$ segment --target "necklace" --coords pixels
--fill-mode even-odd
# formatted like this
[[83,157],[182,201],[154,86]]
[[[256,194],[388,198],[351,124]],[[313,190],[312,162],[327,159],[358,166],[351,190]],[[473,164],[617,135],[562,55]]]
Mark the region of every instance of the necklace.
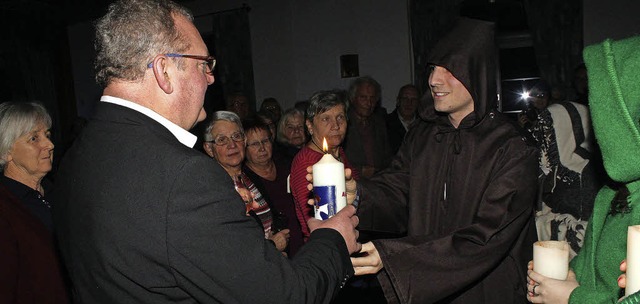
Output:
[[[314,139],[311,140],[311,141],[318,149],[321,153],[327,153],[325,152],[324,152],[322,148],[319,148],[321,147],[317,145]],[[337,153],[338,155],[337,156],[332,154],[331,155],[336,159],[339,161],[341,161],[340,155],[338,149],[336,149],[338,153]]]
[[51,207],[49,202],[38,192],[37,197],[41,200],[45,207],[49,208],[50,209]]

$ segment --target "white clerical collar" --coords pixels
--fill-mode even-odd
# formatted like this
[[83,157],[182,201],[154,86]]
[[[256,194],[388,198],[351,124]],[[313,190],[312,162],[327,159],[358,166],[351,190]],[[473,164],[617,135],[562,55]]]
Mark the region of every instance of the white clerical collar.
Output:
[[175,124],[159,114],[148,108],[133,102],[120,98],[109,96],[103,95],[100,100],[103,102],[106,102],[126,107],[141,113],[156,121],[162,125],[170,131],[181,143],[190,148],[193,148],[197,140],[197,137],[186,130]]

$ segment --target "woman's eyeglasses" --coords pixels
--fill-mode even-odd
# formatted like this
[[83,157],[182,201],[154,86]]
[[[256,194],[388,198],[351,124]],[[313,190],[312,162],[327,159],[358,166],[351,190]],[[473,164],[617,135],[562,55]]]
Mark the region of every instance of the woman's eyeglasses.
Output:
[[231,139],[235,142],[239,142],[244,141],[245,137],[243,133],[237,132],[235,133],[234,133],[229,137],[222,135],[217,136],[214,140],[208,141],[207,142],[213,143],[219,146],[224,146],[229,144]]

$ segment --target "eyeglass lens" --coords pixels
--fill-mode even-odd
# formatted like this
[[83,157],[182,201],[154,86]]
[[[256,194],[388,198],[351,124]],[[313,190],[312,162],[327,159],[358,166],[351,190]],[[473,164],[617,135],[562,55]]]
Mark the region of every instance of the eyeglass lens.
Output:
[[260,141],[256,141],[249,144],[247,145],[251,147],[258,148],[264,146],[268,144],[270,144],[270,140],[271,139],[267,138]]
[[[216,137],[214,141],[213,141],[216,145],[221,146],[228,145],[229,143],[229,137],[221,135],[221,136]],[[235,142],[239,142],[244,140],[244,134],[238,132],[234,133],[230,136],[230,138]]]

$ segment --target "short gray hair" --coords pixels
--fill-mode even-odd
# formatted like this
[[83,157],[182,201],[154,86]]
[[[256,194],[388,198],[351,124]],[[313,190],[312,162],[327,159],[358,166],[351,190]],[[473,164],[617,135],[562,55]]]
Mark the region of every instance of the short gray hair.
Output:
[[314,117],[319,114],[321,114],[338,105],[343,105],[346,113],[347,107],[346,95],[345,91],[341,90],[330,90],[328,91],[320,91],[313,94],[309,101],[309,107],[307,108],[307,112],[306,119],[312,122]]
[[[149,63],[153,58],[159,54],[184,52],[190,45],[184,36],[176,29],[173,17],[177,15],[181,15],[193,22],[193,17],[187,9],[169,0],[119,0],[109,6],[107,13],[96,22],[96,37],[94,45],[97,53],[95,64],[96,80],[99,85],[105,86],[115,79],[134,81],[142,78]],[[179,66],[182,61],[178,61]]]
[[34,102],[5,102],[0,105],[0,170],[3,171],[6,164],[6,157],[15,142],[20,137],[32,131],[38,123],[44,123],[47,128],[51,128],[52,122],[51,118],[46,109],[41,104]]
[[373,78],[369,76],[363,76],[356,79],[350,84],[349,91],[349,100],[351,101],[355,99],[357,89],[361,86],[365,84],[368,84],[374,87],[375,92],[376,96],[376,102],[380,101],[381,95],[381,87],[379,83]]
[[211,132],[216,122],[221,121],[228,121],[234,123],[239,127],[240,131],[244,134],[243,128],[241,120],[237,114],[233,112],[229,111],[218,111],[214,112],[210,121],[207,125],[204,132],[203,136],[204,142],[210,142],[214,140],[213,136]]
[[288,140],[284,134],[284,131],[286,127],[286,123],[292,118],[296,116],[300,116],[302,118],[303,128],[305,124],[305,117],[304,113],[300,110],[296,108],[291,108],[286,110],[278,123],[277,130],[277,134],[276,141],[277,141],[283,144],[290,144]]

